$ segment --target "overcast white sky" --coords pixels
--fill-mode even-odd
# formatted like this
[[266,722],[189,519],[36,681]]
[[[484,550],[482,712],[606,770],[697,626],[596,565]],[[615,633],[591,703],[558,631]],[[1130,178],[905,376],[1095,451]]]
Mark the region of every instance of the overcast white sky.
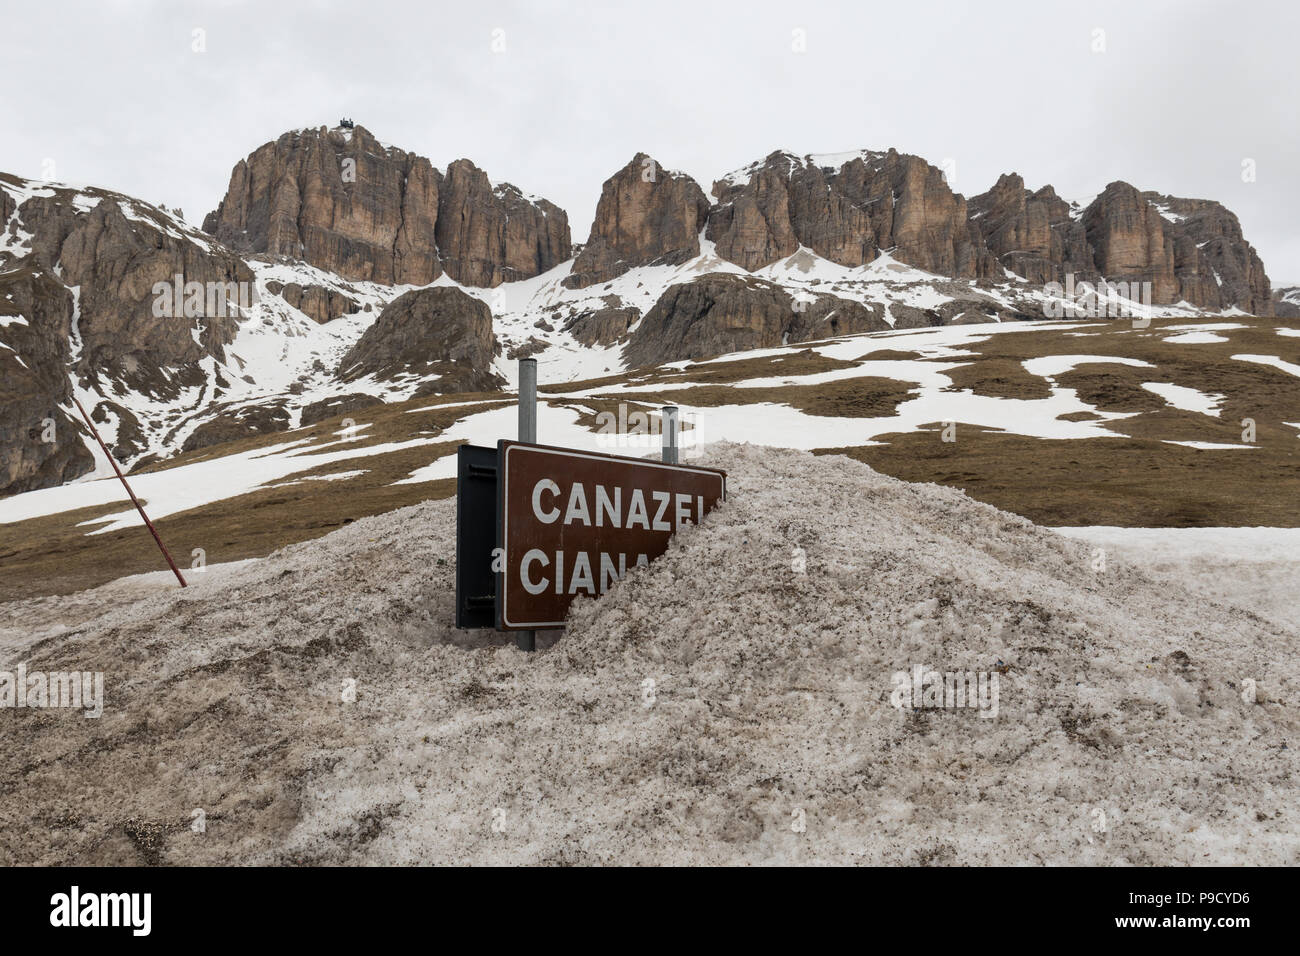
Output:
[[[1088,198],[1114,179],[1182,196],[1218,199],[1237,213],[1275,283],[1300,280],[1300,56],[1300,4],[1293,2],[916,2],[675,2],[398,3],[375,0],[299,3],[0,0],[0,170],[39,179],[53,159],[56,179],[104,186],[183,210],[195,224],[221,199],[234,162],[289,128],[328,124],[348,115],[385,142],[428,156],[438,167],[467,156],[493,176],[547,197],[569,211],[575,241],[585,240],[602,182],[639,150],[695,176],[707,193],[714,179],[780,147],[802,154],[891,145],[934,161],[955,160],[955,187],[968,196],[987,190],[1001,172],[1017,170],[1033,188],[1050,182],[1066,198]],[[194,29],[206,30],[206,53],[192,51]],[[1255,162],[1255,182],[1242,182],[1245,159]],[[495,30],[503,31],[505,52],[492,52]],[[806,52],[795,52],[796,29],[805,32]]]

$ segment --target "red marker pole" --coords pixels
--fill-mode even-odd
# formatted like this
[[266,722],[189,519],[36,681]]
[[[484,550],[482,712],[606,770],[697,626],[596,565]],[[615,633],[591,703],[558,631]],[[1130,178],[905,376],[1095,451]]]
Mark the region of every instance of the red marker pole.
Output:
[[105,444],[84,408],[74,394],[73,400],[92,433],[109,460],[131,499],[182,587],[186,587],[187,583],[145,511],[140,501],[136,497],[123,473]]

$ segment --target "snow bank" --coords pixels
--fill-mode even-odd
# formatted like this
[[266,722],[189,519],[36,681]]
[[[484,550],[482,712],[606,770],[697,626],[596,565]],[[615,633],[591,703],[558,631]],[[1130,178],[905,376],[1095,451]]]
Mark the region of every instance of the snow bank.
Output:
[[1282,622],[1300,620],[1300,594],[1295,587],[1300,578],[1300,528],[1245,527],[1159,528],[1093,527],[1057,528],[1057,532],[1089,542],[1129,564],[1136,565],[1151,574],[1174,579],[1215,600],[1230,602]]
[[[736,445],[710,445],[699,458],[729,470],[730,501],[602,599],[580,603],[564,636],[527,656],[498,634],[452,628],[453,502],[432,502],[366,520],[243,566],[231,566],[200,588],[151,594],[100,589],[106,608],[90,617],[86,595],[0,606],[0,624],[31,620],[42,636],[21,658],[29,668],[105,671],[105,715],[97,721],[62,711],[0,711],[10,742],[0,757],[0,862],[217,863],[1300,863],[1300,824],[1294,811],[1297,667],[1294,629],[1110,559],[1100,570],[1091,547],[937,486],[899,483],[850,460]],[[999,676],[997,711],[895,708],[893,675],[919,667]],[[198,809],[206,832],[191,830]]]

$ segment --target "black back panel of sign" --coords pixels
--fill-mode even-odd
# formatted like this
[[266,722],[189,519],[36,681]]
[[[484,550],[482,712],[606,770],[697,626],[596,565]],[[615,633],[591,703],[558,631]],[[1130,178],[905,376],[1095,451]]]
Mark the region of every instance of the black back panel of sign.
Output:
[[458,628],[486,628],[495,626],[495,606],[496,576],[492,568],[496,537],[498,492],[498,449],[465,444],[459,447],[457,464],[456,582],[455,621]]

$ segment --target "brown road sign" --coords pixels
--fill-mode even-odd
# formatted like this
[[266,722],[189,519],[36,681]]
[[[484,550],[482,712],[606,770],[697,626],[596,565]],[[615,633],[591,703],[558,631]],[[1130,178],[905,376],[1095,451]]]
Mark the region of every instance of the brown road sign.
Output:
[[725,497],[725,471],[510,441],[499,441],[498,446],[499,495],[497,543],[502,550],[496,598],[498,628],[512,630],[562,627],[570,603],[578,594],[601,595],[630,568],[644,565],[664,552],[674,531],[688,523],[696,523]]

